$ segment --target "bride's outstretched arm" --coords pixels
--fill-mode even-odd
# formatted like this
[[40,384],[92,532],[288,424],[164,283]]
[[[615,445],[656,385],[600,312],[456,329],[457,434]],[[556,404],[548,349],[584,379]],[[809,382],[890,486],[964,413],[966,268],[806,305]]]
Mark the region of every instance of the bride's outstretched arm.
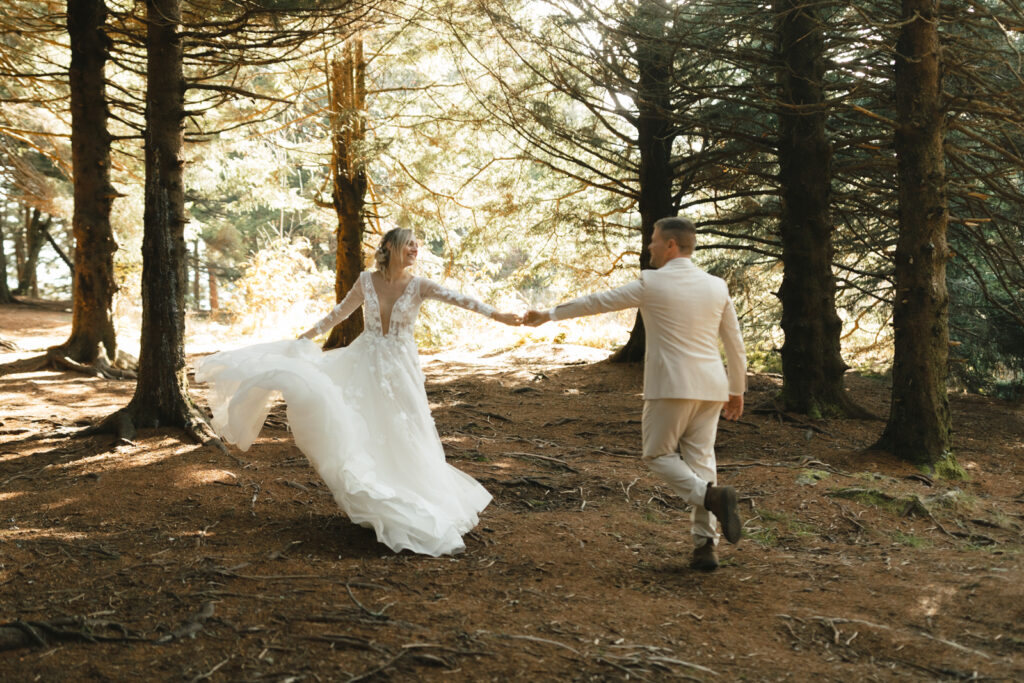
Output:
[[329,314],[319,321],[311,328],[301,334],[299,339],[311,339],[322,334],[344,320],[356,310],[362,303],[364,299],[364,294],[362,286],[362,278],[358,278],[356,282],[343,299]]
[[437,300],[466,309],[508,325],[521,325],[521,317],[515,314],[498,311],[497,309],[474,298],[444,287],[428,279],[422,279],[420,292],[422,297]]

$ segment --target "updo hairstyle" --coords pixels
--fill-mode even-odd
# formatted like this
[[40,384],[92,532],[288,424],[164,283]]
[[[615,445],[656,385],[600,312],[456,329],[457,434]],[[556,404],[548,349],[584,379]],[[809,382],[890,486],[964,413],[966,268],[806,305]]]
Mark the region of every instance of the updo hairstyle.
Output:
[[403,228],[393,228],[384,234],[378,247],[374,254],[374,260],[379,271],[386,273],[393,264],[392,255],[397,254],[401,254],[405,246],[414,240],[414,235],[411,229]]

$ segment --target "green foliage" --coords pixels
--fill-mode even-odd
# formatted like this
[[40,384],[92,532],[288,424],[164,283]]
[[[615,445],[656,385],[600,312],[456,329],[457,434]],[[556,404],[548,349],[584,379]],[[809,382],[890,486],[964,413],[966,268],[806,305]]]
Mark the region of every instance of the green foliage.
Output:
[[[778,249],[774,29],[769,8],[731,1],[593,3],[587,0],[490,3],[430,0],[377,12],[369,5],[361,25],[368,62],[367,111],[345,113],[365,118],[369,134],[355,153],[366,163],[371,189],[365,218],[367,255],[381,232],[396,225],[414,228],[425,245],[419,272],[506,308],[543,307],[584,292],[620,284],[637,274],[639,249],[637,120],[642,64],[667,55],[672,129],[673,203],[703,226],[698,263],[730,283],[755,371],[781,372]],[[324,64],[347,31],[344,3],[268,0],[256,3],[249,27],[270,41],[234,67],[202,61],[232,42],[203,24],[238,11],[234,4],[189,2],[188,73],[205,86],[264,93],[275,101],[189,89],[186,170],[189,248],[199,251],[199,268],[219,277],[226,308],[250,329],[259,320],[293,326],[287,314],[304,295],[320,311],[332,304],[336,215],[330,204],[330,121]],[[1019,10],[1008,3],[944,4],[945,87],[949,108],[950,241],[957,255],[949,265],[952,380],[958,387],[1013,399],[1024,393],[1024,227],[1021,163],[1024,91],[1014,67],[1021,45]],[[834,264],[846,362],[857,368],[884,373],[891,360],[892,257],[898,216],[894,175],[892,65],[896,5],[873,3],[822,3],[827,55],[828,125],[833,157]],[[46,19],[34,3],[12,0],[2,40],[10,63],[0,78],[0,156],[22,164],[5,163],[0,188],[5,201],[38,206],[31,197],[46,197],[53,214],[70,220],[65,86],[59,76],[69,61],[57,15]],[[139,102],[144,92],[137,45],[118,32],[109,71],[118,151],[112,171],[121,197],[113,204],[122,290],[118,306],[135,316],[142,219]],[[420,342],[438,349],[465,333],[504,345],[552,341],[609,347],[621,342],[632,321],[629,315],[543,328],[514,338],[479,327],[471,314],[426,306]],[[286,44],[299,16],[308,38]],[[13,262],[14,242],[6,229],[8,262]],[[18,78],[18,71],[56,76]],[[277,298],[282,282],[295,289]]]
[[328,292],[333,292],[333,282],[329,274],[319,271],[308,254],[309,244],[303,239],[279,238],[271,242],[253,256],[244,268],[244,275],[236,282],[235,293],[224,306],[245,333],[268,333],[280,335],[302,331],[326,311],[322,304]]

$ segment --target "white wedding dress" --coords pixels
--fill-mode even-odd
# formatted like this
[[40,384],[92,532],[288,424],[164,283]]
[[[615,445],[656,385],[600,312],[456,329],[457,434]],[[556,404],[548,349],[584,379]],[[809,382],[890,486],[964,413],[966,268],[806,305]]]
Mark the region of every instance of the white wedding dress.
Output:
[[413,330],[422,300],[436,299],[489,316],[495,309],[421,277],[413,277],[393,306],[388,330],[383,329],[379,300],[369,272],[363,272],[344,300],[306,334],[321,334],[349,316],[360,305],[364,306],[365,331],[348,347],[324,352],[310,339],[273,342],[220,352],[201,360],[196,369],[196,380],[210,383],[209,403],[213,413],[213,427],[225,440],[246,451],[260,431],[274,399],[279,393],[287,403],[287,418],[296,443],[331,490],[336,501],[353,522],[375,529],[378,540],[397,552],[404,549],[435,556],[463,551],[462,535],[477,525],[479,514],[492,497],[476,480],[447,463],[429,408]]

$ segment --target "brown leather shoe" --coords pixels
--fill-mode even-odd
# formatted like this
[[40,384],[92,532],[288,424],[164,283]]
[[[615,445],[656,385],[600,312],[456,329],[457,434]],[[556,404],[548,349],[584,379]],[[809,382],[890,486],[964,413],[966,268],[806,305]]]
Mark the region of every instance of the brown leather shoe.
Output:
[[738,499],[735,489],[730,486],[719,487],[708,485],[704,501],[704,507],[713,514],[720,522],[723,534],[727,541],[733,544],[738,542],[742,534],[742,523],[738,514]]
[[713,541],[709,539],[703,544],[694,549],[690,565],[692,568],[704,571],[713,571],[719,567],[719,560],[715,549],[715,545]]

